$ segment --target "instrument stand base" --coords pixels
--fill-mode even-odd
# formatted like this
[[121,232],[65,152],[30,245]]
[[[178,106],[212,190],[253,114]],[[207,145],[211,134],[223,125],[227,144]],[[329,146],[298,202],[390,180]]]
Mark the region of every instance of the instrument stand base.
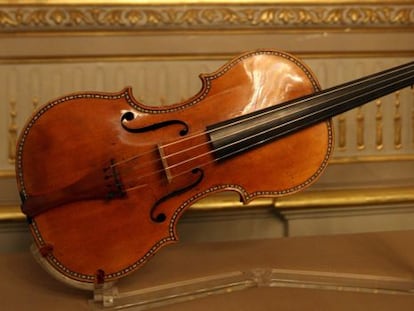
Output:
[[192,300],[212,295],[229,293],[259,287],[284,288],[295,288],[319,290],[327,290],[348,292],[414,295],[414,280],[412,279],[375,275],[287,269],[267,268],[254,268],[247,271],[237,271],[212,275],[173,282],[136,290],[123,291],[121,286],[117,287],[114,282],[99,284],[83,283],[69,278],[57,272],[39,252],[36,246],[32,245],[31,250],[36,260],[55,278],[71,286],[93,292],[93,299],[87,301],[91,310],[121,310],[126,309],[136,311],[146,310]]
[[94,293],[94,300],[90,300],[89,304],[92,310],[120,310],[125,309],[137,311],[146,310],[192,300],[212,295],[229,293],[237,291],[260,287],[275,287],[328,290],[348,292],[414,295],[414,280],[382,276],[312,271],[264,268],[256,268],[246,272],[239,271],[191,279],[147,288],[124,292],[120,291],[114,286],[108,286],[104,288],[97,288]]
[[117,287],[112,283],[105,283],[101,285],[96,285],[93,294],[93,300],[90,300],[89,303],[90,304],[98,306],[102,309],[103,308],[110,308],[114,306],[115,304],[115,299],[119,296]]

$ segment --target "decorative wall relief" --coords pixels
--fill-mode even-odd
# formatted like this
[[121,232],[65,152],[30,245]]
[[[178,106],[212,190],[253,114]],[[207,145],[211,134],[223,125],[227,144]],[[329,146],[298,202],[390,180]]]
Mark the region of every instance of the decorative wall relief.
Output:
[[[379,99],[334,118],[336,147],[333,161],[349,161],[353,159],[361,159],[365,157],[379,160],[413,157],[413,152],[412,133],[414,92],[409,87],[390,95]],[[318,60],[312,59],[307,61],[311,68],[315,68],[316,76],[321,77],[327,76],[320,81],[324,88],[347,81],[392,66],[394,59],[363,59],[359,61],[355,59]],[[327,69],[319,68],[318,64],[325,65]],[[321,76],[318,71],[322,72]]]
[[347,143],[346,136],[347,129],[346,128],[346,116],[343,114],[342,114],[337,117],[338,128],[337,137],[337,144],[339,148],[339,150],[344,151],[346,148]]
[[358,150],[362,150],[365,149],[365,118],[362,107],[358,107],[357,110],[356,122],[357,134],[356,141],[357,139],[357,148]]
[[[19,130],[33,111],[54,98],[73,92],[84,91],[97,91],[116,92],[127,86],[132,86],[135,97],[148,105],[168,105],[183,101],[197,93],[202,85],[197,74],[212,72],[227,60],[206,60],[202,62],[189,58],[178,61],[163,60],[105,61],[78,64],[76,60],[54,63],[23,61],[19,64],[0,64],[0,81],[9,81],[0,87],[0,102],[7,118],[7,126],[1,127],[0,136],[2,154],[0,165],[0,170],[12,170],[15,154],[14,148]],[[334,121],[335,129],[335,149],[333,161],[352,158],[375,157],[382,159],[389,157],[408,157],[414,155],[414,93],[409,87],[398,92],[336,117]],[[377,59],[365,59],[359,64],[365,64],[355,72],[353,64],[359,60],[342,58],[340,59],[311,59],[305,60],[315,71],[316,76],[321,77],[320,82],[323,88],[338,84],[378,70]],[[403,63],[409,60],[402,58],[398,60],[385,58],[381,60],[383,68],[391,67],[397,62]]]
[[376,117],[375,127],[376,131],[375,132],[375,145],[377,150],[379,150],[383,149],[383,120],[382,107],[382,103],[380,99],[379,99],[375,101],[376,107],[376,114],[375,119]]
[[400,99],[400,91],[396,91],[398,92],[395,92],[395,100],[394,104],[395,108],[394,119],[394,148],[397,149],[401,149],[402,147],[402,117],[400,111],[400,104],[401,106]]
[[116,1],[111,4],[98,6],[85,4],[69,5],[60,5],[51,1],[48,6],[19,5],[0,7],[0,30],[4,32],[29,31],[67,31],[68,29],[80,31],[108,30],[189,30],[210,30],[219,29],[234,30],[259,28],[264,29],[290,29],[300,27],[311,29],[319,28],[361,28],[372,27],[381,28],[412,27],[414,23],[413,5],[408,3],[398,3],[388,4],[384,2],[361,1],[356,5],[344,2],[337,4],[333,2],[321,4],[316,1],[312,3],[304,3],[300,6],[286,2],[279,2],[263,4],[256,4],[252,1],[241,5],[232,5],[228,3],[219,3],[182,5],[179,1],[175,4],[150,5],[142,3],[118,5]]
[[13,164],[15,163],[16,155],[16,151],[17,135],[18,127],[16,121],[17,112],[16,109],[16,103],[15,99],[10,101],[9,110],[9,117],[8,138],[8,143],[7,147],[8,153],[8,162],[9,164]]

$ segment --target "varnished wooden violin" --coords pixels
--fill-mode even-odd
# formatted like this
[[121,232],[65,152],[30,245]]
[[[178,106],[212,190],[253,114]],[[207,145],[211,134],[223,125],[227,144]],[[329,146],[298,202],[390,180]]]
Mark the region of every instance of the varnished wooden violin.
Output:
[[183,102],[166,107],[149,107],[135,99],[129,87],[118,93],[77,93],[62,97],[48,103],[34,114],[21,133],[17,146],[16,176],[22,203],[22,210],[27,216],[37,249],[54,270],[71,279],[86,283],[102,283],[119,279],[140,267],[163,246],[177,241],[176,223],[187,207],[203,197],[222,191],[236,191],[245,203],[257,197],[286,195],[303,189],[316,181],[326,166],[332,150],[333,131],[329,118],[414,83],[414,66],[413,62],[331,88],[322,91],[310,69],[298,59],[288,54],[273,50],[256,50],[235,58],[212,74],[201,75],[202,87],[198,94]]

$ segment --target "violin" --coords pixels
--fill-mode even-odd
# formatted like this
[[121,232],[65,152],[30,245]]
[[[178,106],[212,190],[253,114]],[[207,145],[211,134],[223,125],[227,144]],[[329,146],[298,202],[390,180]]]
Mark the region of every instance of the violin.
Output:
[[116,93],[94,92],[74,93],[49,102],[38,110],[27,123],[21,133],[17,145],[16,173],[22,211],[26,215],[37,249],[52,268],[67,278],[84,283],[103,283],[116,280],[135,271],[151,258],[162,247],[177,241],[176,225],[185,210],[196,201],[217,192],[232,191],[238,193],[242,202],[247,203],[257,197],[277,197],[301,191],[317,180],[327,165],[333,149],[332,117],[414,83],[414,62],[393,68],[324,90],[320,86],[311,69],[294,56],[275,50],[256,50],[238,56],[211,74],[199,75],[203,85],[197,94],[185,101],[165,107],[150,107],[136,100],[130,87]]

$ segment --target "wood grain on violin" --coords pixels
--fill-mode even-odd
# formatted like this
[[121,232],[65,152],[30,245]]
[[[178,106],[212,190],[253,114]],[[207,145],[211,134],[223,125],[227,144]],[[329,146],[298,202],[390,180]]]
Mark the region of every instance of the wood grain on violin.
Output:
[[331,117],[414,83],[414,64],[411,63],[322,91],[310,69],[299,60],[289,54],[272,50],[258,50],[238,56],[212,74],[201,75],[202,87],[198,94],[184,102],[166,107],[150,107],[138,102],[129,87],[118,93],[77,93],[60,98],[45,105],[31,118],[22,132],[17,145],[16,175],[22,202],[22,211],[28,216],[29,224],[37,246],[44,257],[58,272],[74,280],[90,283],[111,281],[130,273],[138,268],[163,246],[177,240],[176,227],[178,219],[189,205],[212,193],[229,190],[238,192],[242,201],[247,202],[258,196],[278,196],[300,191],[315,181],[327,165],[332,149],[333,134],[330,121]]

